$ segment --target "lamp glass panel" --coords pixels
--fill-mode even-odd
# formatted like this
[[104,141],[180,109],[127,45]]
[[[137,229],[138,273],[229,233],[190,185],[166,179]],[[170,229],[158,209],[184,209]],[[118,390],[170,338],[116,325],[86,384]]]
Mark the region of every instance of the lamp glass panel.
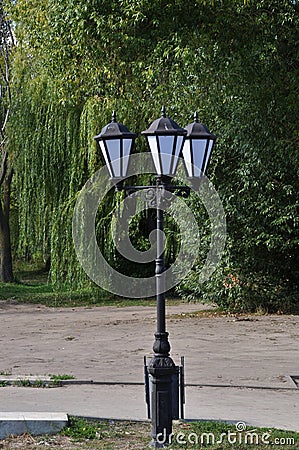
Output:
[[165,175],[171,175],[171,167],[173,150],[174,140],[175,136],[158,136],[160,149],[160,154],[162,165],[162,174]]
[[126,176],[129,162],[130,155],[132,144],[132,139],[123,139],[123,150],[122,169],[122,176]]
[[204,171],[203,169],[204,174],[206,173],[210,157],[212,149],[214,144],[214,140],[210,140],[208,146],[208,148],[205,162]]
[[192,139],[193,162],[194,166],[193,168],[194,172],[194,177],[200,177],[202,174],[204,168],[203,167],[204,158],[206,147],[207,140],[205,139]]
[[193,175],[193,171],[191,155],[191,151],[190,140],[188,139],[186,139],[184,143],[183,150],[182,150],[184,162],[188,176],[188,177],[192,177]]
[[106,143],[111,163],[113,175],[115,177],[120,177],[121,175],[121,170],[120,149],[120,139],[108,139],[110,140],[106,140]]
[[148,144],[150,148],[153,160],[157,174],[160,175],[162,174],[162,169],[159,156],[158,146],[157,137],[155,136],[147,136]]
[[105,162],[109,172],[110,177],[113,177],[113,172],[112,174],[111,166],[107,153],[104,141],[98,141],[104,158]]
[[175,174],[177,167],[178,163],[178,159],[180,155],[182,147],[182,145],[184,137],[179,135],[177,137],[176,143],[175,156],[173,160],[173,165],[171,169],[172,175],[176,175]]
[[180,154],[182,147],[184,136],[178,135],[177,138],[176,145],[176,149],[175,153],[178,158],[180,156]]

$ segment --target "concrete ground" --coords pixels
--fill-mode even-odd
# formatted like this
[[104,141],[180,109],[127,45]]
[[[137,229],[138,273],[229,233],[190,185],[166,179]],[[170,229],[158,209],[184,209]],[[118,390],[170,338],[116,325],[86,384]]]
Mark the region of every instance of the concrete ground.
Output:
[[[22,377],[33,375],[43,378],[51,374],[66,374],[74,376],[76,382],[93,380],[95,384],[85,383],[53,388],[0,387],[0,412],[63,412],[73,415],[117,419],[147,419],[144,399],[143,374],[143,355],[151,356],[156,313],[154,307],[111,307],[60,309],[53,309],[42,306],[22,305],[1,301],[0,306],[0,342],[1,346],[0,379]],[[185,418],[190,419],[212,419],[242,422],[255,426],[274,427],[299,431],[299,390],[296,384],[299,373],[299,316],[276,316],[220,317],[213,314],[189,314],[207,308],[197,304],[183,304],[167,308],[167,328],[170,334],[171,355],[178,365],[181,355],[185,355],[186,389]]]

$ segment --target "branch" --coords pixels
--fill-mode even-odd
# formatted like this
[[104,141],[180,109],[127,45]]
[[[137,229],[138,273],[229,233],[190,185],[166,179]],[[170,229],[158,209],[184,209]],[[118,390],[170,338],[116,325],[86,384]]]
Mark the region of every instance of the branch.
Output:
[[2,155],[2,161],[0,177],[0,186],[2,185],[6,175],[7,170],[7,166],[8,152],[6,151],[4,151]]
[[9,116],[10,113],[10,109],[7,109],[6,114],[3,125],[2,126],[1,132],[4,133],[5,129]]

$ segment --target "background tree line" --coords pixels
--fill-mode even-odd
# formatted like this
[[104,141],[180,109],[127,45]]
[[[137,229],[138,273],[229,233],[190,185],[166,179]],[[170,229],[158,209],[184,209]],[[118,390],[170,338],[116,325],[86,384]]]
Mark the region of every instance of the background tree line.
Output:
[[[298,181],[299,163],[297,118],[298,114],[298,2],[289,0],[177,0],[170,2],[159,0],[118,0],[113,2],[102,0],[20,0],[4,5],[13,23],[18,45],[12,49],[11,71],[13,75],[10,119],[7,125],[9,152],[15,155],[11,226],[14,257],[51,258],[51,280],[58,288],[62,285],[83,286],[89,282],[78,264],[73,248],[71,226],[73,208],[79,191],[87,180],[102,164],[93,137],[109,120],[113,109],[117,110],[119,121],[123,122],[133,131],[142,131],[158,115],[162,104],[167,106],[168,115],[183,126],[191,121],[194,110],[198,110],[200,118],[218,137],[209,174],[223,202],[227,216],[228,240],[222,263],[210,281],[200,286],[196,280],[209,247],[209,220],[202,205],[192,202],[202,230],[202,252],[190,274],[178,288],[180,295],[212,301],[225,307],[247,309],[288,310],[298,305],[299,258],[298,253]],[[109,231],[110,227],[109,212],[115,201],[111,196],[99,212],[98,240],[109,258],[120,268],[123,263],[115,252]],[[141,248],[147,243],[148,223],[144,220],[132,225],[137,245]],[[172,224],[168,222],[168,253],[172,258],[178,246]],[[143,143],[138,142],[139,150],[144,151]]]

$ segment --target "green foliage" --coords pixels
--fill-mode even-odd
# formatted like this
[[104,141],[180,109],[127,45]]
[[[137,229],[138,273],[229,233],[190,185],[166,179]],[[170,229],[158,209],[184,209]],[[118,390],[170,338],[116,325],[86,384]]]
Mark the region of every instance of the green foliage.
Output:
[[70,436],[75,439],[96,439],[99,435],[99,431],[100,425],[93,422],[88,422],[85,420],[80,418],[70,417],[69,420],[69,426],[63,430],[63,435]]
[[57,383],[62,380],[71,380],[75,379],[75,377],[71,375],[65,374],[55,375],[51,374],[49,375],[51,379],[55,384],[55,382]]
[[[15,194],[17,198],[19,227],[15,230],[14,245],[18,256],[51,258],[51,277],[56,287],[64,285],[83,288],[93,286],[78,264],[74,251],[71,232],[72,214],[78,192],[87,180],[102,164],[92,137],[110,120],[112,108],[117,110],[119,119],[133,131],[141,131],[158,115],[162,104],[167,105],[167,114],[183,126],[191,120],[192,112],[197,109],[201,118],[219,137],[211,164],[210,176],[222,198],[227,216],[228,245],[221,266],[208,283],[199,286],[197,280],[209,246],[209,221],[196,201],[190,200],[203,232],[202,250],[194,269],[178,289],[182,295],[214,301],[224,307],[244,309],[288,310],[298,304],[298,196],[299,154],[298,150],[297,53],[295,44],[298,25],[298,3],[287,0],[207,0],[166,2],[161,0],[119,1],[113,2],[91,0],[85,1],[19,0],[10,10],[15,23],[18,42],[14,57],[13,116],[10,126],[11,145],[17,155]],[[119,199],[108,196],[98,213],[97,234],[99,245],[115,267],[138,273],[138,267],[127,266],[115,252],[110,231],[111,211],[116,208]],[[140,250],[148,245],[148,227],[141,216],[141,221],[133,220],[131,226],[134,242]],[[174,259],[179,246],[174,223],[169,219],[166,228],[168,234],[167,255],[169,262]],[[139,139],[138,150],[144,151],[146,145]]]

